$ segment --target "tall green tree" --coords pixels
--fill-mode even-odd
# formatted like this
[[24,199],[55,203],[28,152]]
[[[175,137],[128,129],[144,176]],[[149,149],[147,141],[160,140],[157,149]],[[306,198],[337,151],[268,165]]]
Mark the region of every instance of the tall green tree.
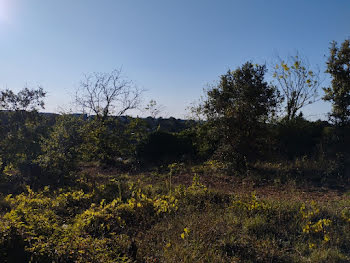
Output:
[[41,137],[46,133],[47,129],[44,119],[37,111],[44,108],[44,99],[46,94],[40,86],[38,89],[31,89],[25,88],[17,93],[15,93],[11,90],[0,91],[0,109],[2,110],[0,116],[0,159],[1,163],[0,168],[0,173],[8,166],[21,169],[27,173],[30,173],[32,161],[40,154],[40,143]]
[[46,93],[41,86],[37,89],[30,89],[26,87],[20,91],[16,94],[11,90],[7,89],[3,91],[0,91],[0,108],[9,111],[36,111],[39,109],[44,109],[44,100]]
[[323,99],[332,103],[332,111],[329,116],[336,126],[334,131],[334,135],[329,148],[335,148],[336,150],[335,156],[330,156],[332,159],[335,157],[337,169],[337,177],[341,176],[348,179],[350,175],[350,160],[349,156],[350,152],[348,146],[350,142],[350,74],[350,39],[346,39],[339,47],[336,42],[332,42],[330,49],[330,55],[327,62],[327,68],[326,72],[332,76],[331,87],[325,88],[325,95]]
[[276,88],[268,84],[264,79],[266,68],[264,65],[256,65],[248,62],[233,71],[229,71],[220,77],[220,82],[214,87],[207,92],[207,98],[203,106],[203,111],[209,122],[214,123],[215,133],[212,135],[220,139],[220,146],[217,153],[221,159],[232,162],[237,169],[245,168],[245,163],[253,158],[257,152],[261,141],[259,142],[264,130],[264,124],[274,112],[278,101],[278,94]]
[[323,99],[332,103],[332,108],[331,117],[336,124],[340,126],[345,126],[349,124],[350,120],[350,40],[345,40],[339,48],[336,42],[332,42],[330,50],[330,55],[327,62],[327,68],[326,72],[330,74],[332,78],[331,87],[326,88],[324,89],[325,95]]

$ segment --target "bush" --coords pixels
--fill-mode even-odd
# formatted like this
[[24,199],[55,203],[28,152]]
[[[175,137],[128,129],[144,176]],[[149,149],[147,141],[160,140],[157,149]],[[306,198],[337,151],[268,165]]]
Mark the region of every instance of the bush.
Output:
[[194,152],[191,141],[186,137],[165,132],[157,131],[150,134],[147,138],[144,143],[140,144],[137,149],[137,156],[142,160],[149,163],[156,164],[176,162],[177,161],[183,159],[184,156],[191,156]]
[[80,154],[83,140],[82,128],[84,124],[82,119],[73,115],[63,115],[58,118],[56,123],[53,127],[48,137],[42,141],[41,148],[42,146],[42,154],[38,157],[36,161],[40,166],[43,171],[43,176],[40,183],[43,185],[55,185],[64,183],[64,179],[69,179],[69,175],[71,175],[77,171],[79,162],[81,158]]

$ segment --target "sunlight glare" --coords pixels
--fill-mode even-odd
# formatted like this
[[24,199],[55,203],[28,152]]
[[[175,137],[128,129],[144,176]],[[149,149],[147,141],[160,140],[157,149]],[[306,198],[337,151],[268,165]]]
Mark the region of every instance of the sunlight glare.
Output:
[[11,21],[11,10],[12,12],[13,2],[10,0],[0,0],[0,23],[10,23]]

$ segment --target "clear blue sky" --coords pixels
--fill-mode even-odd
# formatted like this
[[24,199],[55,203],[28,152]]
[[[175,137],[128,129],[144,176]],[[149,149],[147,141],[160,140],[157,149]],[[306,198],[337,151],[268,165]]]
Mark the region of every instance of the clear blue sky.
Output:
[[[305,0],[301,1],[279,0],[243,0],[239,1],[229,0],[175,0],[34,0],[0,0],[0,89],[7,88],[18,90],[27,84],[32,87],[41,84],[48,94],[46,111],[57,111],[58,107],[67,107],[84,73],[98,71],[105,72],[123,66],[123,72],[141,88],[146,89],[145,102],[152,98],[159,103],[165,105],[168,116],[184,117],[186,105],[199,98],[207,84],[217,80],[219,75],[225,73],[229,68],[233,69],[248,60],[258,63],[269,63],[276,53],[283,57],[298,50],[307,57],[312,64],[318,64],[323,71],[330,42],[334,40],[341,42],[350,36],[350,0]],[[321,102],[304,110],[307,115],[321,116],[330,109],[329,105]]]

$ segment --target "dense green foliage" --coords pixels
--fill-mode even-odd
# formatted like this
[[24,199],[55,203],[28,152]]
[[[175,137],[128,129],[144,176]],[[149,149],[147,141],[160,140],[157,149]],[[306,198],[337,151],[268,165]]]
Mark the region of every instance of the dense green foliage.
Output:
[[349,124],[350,116],[350,40],[345,40],[339,48],[336,43],[337,42],[333,42],[330,51],[330,56],[327,63],[327,71],[332,77],[332,86],[328,88],[324,89],[325,93],[324,99],[332,102],[333,107],[331,115],[334,118],[335,122],[341,125],[345,125]]
[[168,162],[173,162],[180,159],[184,156],[188,159],[190,159],[194,153],[192,142],[189,137],[182,134],[175,135],[170,133],[159,131],[155,131],[157,132],[150,133],[144,142],[138,146],[137,153],[138,151],[138,157],[143,161],[150,162],[154,164],[160,164]]
[[277,97],[275,88],[267,84],[264,79],[264,75],[266,71],[265,66],[254,65],[250,63],[246,63],[242,67],[221,76],[219,85],[208,91],[207,99],[204,103],[203,108],[203,112],[209,122],[214,122],[213,128],[215,129],[216,137],[220,137],[219,144],[220,144],[217,153],[222,160],[234,162],[235,168],[244,169],[247,161],[253,160],[257,156],[258,141],[263,135],[264,124],[272,113],[277,104]]
[[63,115],[58,117],[47,138],[44,138],[42,142],[42,154],[37,158],[37,162],[43,170],[42,173],[46,175],[46,182],[52,182],[56,180],[58,181],[54,182],[59,184],[61,180],[69,180],[69,176],[73,173],[77,171],[79,162],[79,156],[83,139],[82,126],[83,128],[83,120],[77,117],[68,115]]

